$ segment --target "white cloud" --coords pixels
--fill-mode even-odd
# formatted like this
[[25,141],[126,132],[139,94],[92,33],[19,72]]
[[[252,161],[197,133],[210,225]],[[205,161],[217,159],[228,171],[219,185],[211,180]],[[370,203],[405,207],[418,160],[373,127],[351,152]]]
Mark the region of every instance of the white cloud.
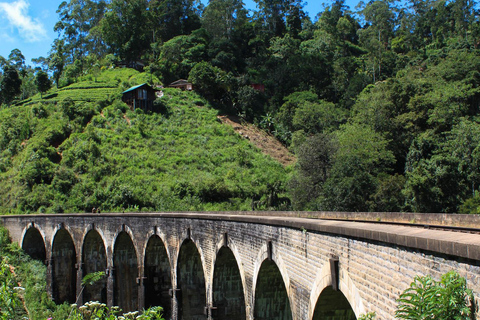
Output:
[[31,42],[35,42],[43,40],[47,38],[47,33],[43,24],[37,19],[35,19],[28,15],[28,7],[31,5],[25,0],[18,0],[10,3],[4,2],[0,2],[0,13],[4,14],[9,22],[11,27],[17,28],[20,35],[25,40]]

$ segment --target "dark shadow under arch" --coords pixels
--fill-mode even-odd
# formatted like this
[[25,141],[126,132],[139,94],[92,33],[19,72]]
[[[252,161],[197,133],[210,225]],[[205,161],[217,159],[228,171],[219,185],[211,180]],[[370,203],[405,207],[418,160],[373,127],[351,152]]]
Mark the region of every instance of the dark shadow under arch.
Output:
[[275,262],[266,259],[262,264],[257,279],[257,283],[255,293],[254,318],[256,320],[292,320],[292,313],[285,285],[281,274]]
[[65,302],[74,303],[76,299],[76,250],[71,236],[68,231],[64,229],[59,229],[55,236],[52,247],[52,294],[54,301],[58,304]]
[[[82,273],[83,271],[82,277],[94,272],[105,271],[107,268],[106,250],[102,239],[99,233],[95,230],[90,230],[85,237],[83,245],[82,256],[83,268]],[[106,276],[100,280],[89,286],[85,287],[83,294],[83,302],[92,301],[98,301],[103,303],[107,303],[107,297]]]
[[137,256],[133,242],[129,235],[125,232],[121,232],[117,237],[114,248],[114,304],[120,307],[123,311],[128,312],[138,310],[138,283],[137,285],[138,269]]
[[314,314],[312,320],[321,320],[325,319],[330,320],[356,320],[355,314],[348,301],[344,295],[341,291],[336,291],[330,286],[324,289],[319,297],[317,302],[315,308]]
[[29,255],[33,260],[38,260],[45,264],[46,258],[46,252],[45,243],[43,238],[39,230],[31,226],[26,232],[23,239],[22,244],[22,248],[28,256]]
[[182,245],[180,250],[177,267],[177,297],[179,320],[206,319],[204,312],[204,308],[206,305],[206,293],[205,280],[203,268],[200,255],[194,243],[190,240],[186,240]]
[[168,320],[171,316],[171,299],[169,291],[172,287],[171,282],[171,269],[166,249],[161,239],[157,236],[152,236],[148,241],[145,253],[145,278],[144,282],[145,290],[145,308],[147,309],[154,306],[161,306],[164,310],[164,318]]
[[246,315],[244,294],[241,276],[236,259],[232,251],[226,247],[222,247],[218,253],[216,258],[213,281],[213,306],[216,308],[213,312],[213,318],[221,320],[242,320],[246,319]]

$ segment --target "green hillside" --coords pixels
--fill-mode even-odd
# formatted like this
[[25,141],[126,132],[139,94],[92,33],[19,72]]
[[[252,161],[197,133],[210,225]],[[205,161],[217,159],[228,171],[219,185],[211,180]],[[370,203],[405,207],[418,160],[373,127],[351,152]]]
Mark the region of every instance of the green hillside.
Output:
[[276,198],[283,190],[290,170],[263,154],[246,140],[237,135],[231,127],[221,124],[217,119],[218,112],[196,93],[164,88],[164,96],[155,101],[155,112],[132,111],[121,100],[121,92],[127,87],[144,82],[146,75],[130,69],[109,69],[95,79],[87,78],[67,87],[47,92],[42,98],[39,94],[15,106],[0,108],[0,209],[0,213],[59,212],[91,212],[93,207],[105,211],[237,210],[249,210],[253,200]]

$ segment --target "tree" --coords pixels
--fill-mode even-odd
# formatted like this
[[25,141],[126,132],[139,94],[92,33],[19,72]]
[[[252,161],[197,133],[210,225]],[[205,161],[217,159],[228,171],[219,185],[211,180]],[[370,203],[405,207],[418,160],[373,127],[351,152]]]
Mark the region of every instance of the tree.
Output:
[[293,125],[296,130],[302,130],[308,134],[313,134],[332,131],[336,130],[341,122],[345,121],[345,112],[333,103],[322,100],[318,102],[303,102],[296,110],[293,117],[292,122]]
[[43,93],[49,90],[50,89],[52,84],[50,78],[49,80],[48,74],[42,71],[38,71],[36,77],[35,82],[38,90],[41,94],[42,99],[43,97]]
[[456,160],[450,155],[443,150],[444,139],[430,130],[419,135],[413,142],[407,157],[407,162],[405,168],[406,183],[403,191],[406,197],[406,202],[407,210],[415,212],[439,213],[455,212],[463,199],[467,198],[468,186],[465,186],[465,182],[458,173],[458,165]]
[[304,143],[300,145],[297,151],[298,161],[298,167],[296,172],[292,179],[289,183],[290,187],[290,194],[292,201],[293,208],[296,210],[318,210],[324,190],[324,184],[330,176],[330,173],[335,160],[335,156],[338,146],[338,142],[335,136],[321,133],[307,139]]
[[[48,60],[49,64],[49,69],[53,71],[53,76],[55,80],[56,86],[58,89],[59,85],[59,81],[65,66],[66,61],[65,58],[64,44],[63,40],[56,39],[53,45]],[[76,62],[81,60],[75,60]]]
[[[255,0],[259,9],[256,15],[256,19],[261,22],[263,31],[264,30],[271,36],[282,37],[287,30],[287,16],[291,15],[292,17],[290,27],[293,32],[295,28],[295,14],[299,17],[303,15],[302,11],[303,7],[302,1],[298,0]],[[297,8],[294,11],[293,8]]]
[[367,3],[360,12],[365,20],[367,24],[363,29],[359,31],[360,41],[363,46],[369,51],[369,59],[368,63],[372,66],[370,70],[374,82],[385,79],[383,67],[386,53],[394,34],[396,18],[395,13],[395,8],[391,7],[391,2],[387,0],[376,0]]
[[216,100],[221,99],[225,94],[226,90],[226,85],[225,81],[226,75],[220,68],[212,66],[209,62],[200,62],[195,65],[192,69],[189,74],[188,80],[192,83],[195,88],[195,90],[204,96],[210,99]]
[[379,182],[379,175],[387,171],[394,162],[394,158],[392,152],[387,149],[388,142],[382,135],[377,133],[370,127],[362,125],[348,123],[342,126],[335,134],[338,140],[338,149],[335,155],[333,164],[330,171],[330,175],[324,186],[324,197],[322,210],[347,211],[370,211],[370,199],[377,189]]
[[57,12],[59,14],[60,20],[54,25],[54,30],[60,34],[57,40],[64,42],[65,50],[68,59],[65,59],[70,63],[78,59],[82,59],[89,54],[95,54],[100,55],[105,52],[105,46],[94,31],[98,26],[106,10],[107,1],[101,0],[71,0],[63,1],[59,6]]
[[297,109],[303,104],[309,102],[314,103],[319,101],[318,95],[310,91],[304,91],[300,92],[295,92],[285,97],[284,98],[284,102],[280,108],[276,116],[277,120],[290,131],[294,130],[293,122],[293,118],[295,114]]
[[109,46],[110,50],[128,63],[140,59],[153,41],[150,29],[150,14],[147,1],[143,0],[134,0],[130,1],[116,0],[112,0],[109,4],[106,12],[99,24],[99,30],[105,43]]
[[474,197],[480,183],[480,173],[479,169],[480,157],[479,141],[480,127],[478,123],[461,117],[458,124],[453,126],[452,130],[441,134],[436,134],[430,130],[421,134],[413,141],[408,154],[405,170],[407,180],[403,191],[406,196],[409,210],[420,212],[458,212],[462,204],[469,198]]
[[234,106],[238,114],[239,114],[245,119],[252,122],[260,115],[264,114],[264,108],[266,101],[264,94],[253,88],[249,86],[241,86],[236,92],[236,97],[234,100]]
[[180,35],[187,35],[201,26],[200,19],[200,15],[202,7],[199,0],[155,0],[150,3],[151,16],[150,17],[155,37],[164,42]]
[[3,77],[0,84],[0,90],[2,101],[8,105],[13,101],[15,97],[21,93],[21,86],[22,82],[20,78],[16,69],[12,66],[6,65],[3,70]]
[[225,38],[230,40],[234,30],[242,24],[246,22],[247,18],[247,12],[241,0],[211,0],[202,15],[202,25],[212,37],[214,39]]
[[16,68],[19,72],[23,69],[25,68],[25,58],[21,51],[18,49],[13,49],[9,55],[8,60],[11,65]]
[[189,35],[181,35],[169,40],[159,47],[160,54],[157,63],[158,70],[162,73],[164,80],[167,84],[180,78],[187,78],[190,71],[196,63],[206,60],[207,56],[206,52],[207,42],[205,31],[206,30],[200,29]]

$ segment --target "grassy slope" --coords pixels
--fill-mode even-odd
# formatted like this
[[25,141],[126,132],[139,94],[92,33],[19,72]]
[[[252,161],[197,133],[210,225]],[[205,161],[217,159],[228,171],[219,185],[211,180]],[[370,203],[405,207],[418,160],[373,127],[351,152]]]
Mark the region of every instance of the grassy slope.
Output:
[[204,210],[250,210],[252,198],[265,198],[274,190],[282,192],[289,171],[241,138],[229,127],[221,124],[216,117],[218,113],[196,94],[166,88],[157,113],[143,113],[140,109],[133,113],[120,100],[120,93],[130,85],[135,85],[145,81],[145,75],[126,69],[105,71],[96,81],[83,81],[45,94],[43,99],[38,95],[18,106],[0,109],[0,213],[52,212],[89,212],[94,207],[101,207],[103,211]]

